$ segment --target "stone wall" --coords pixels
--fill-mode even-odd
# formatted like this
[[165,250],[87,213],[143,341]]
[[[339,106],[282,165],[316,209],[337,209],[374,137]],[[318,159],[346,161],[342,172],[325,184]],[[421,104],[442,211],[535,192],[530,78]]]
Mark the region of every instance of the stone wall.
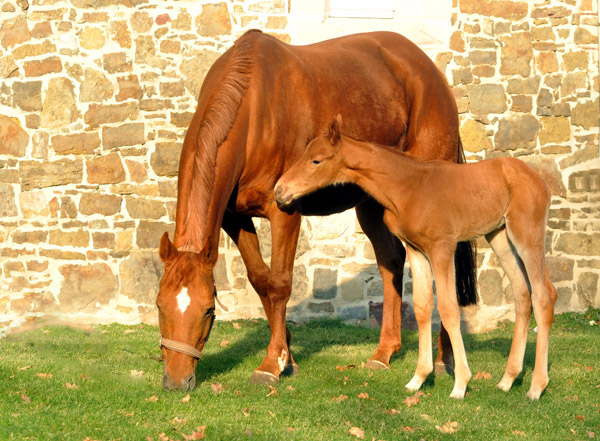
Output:
[[[136,0],[10,0],[0,5],[0,330],[49,317],[72,321],[118,322],[156,322],[154,303],[162,267],[157,255],[158,240],[164,231],[173,232],[178,154],[204,76],[213,61],[245,30],[258,27],[288,42],[293,39],[287,0],[184,1]],[[552,277],[560,291],[558,311],[579,310],[600,305],[598,290],[600,243],[600,162],[598,158],[598,13],[596,0],[575,0],[538,2],[461,0],[453,6],[451,47],[429,54],[446,74],[455,94],[461,116],[461,132],[469,160],[504,155],[519,156],[538,169],[550,184],[554,193],[547,244]],[[381,282],[370,245],[350,212],[328,218],[304,218],[289,310],[292,320],[335,316],[359,322],[377,323],[382,301]],[[230,239],[222,237],[216,276],[221,299],[230,312],[219,310],[220,318],[257,317],[263,314],[258,298],[248,283],[241,259]],[[513,316],[507,280],[484,243],[480,242],[480,306],[465,308],[465,320],[471,329],[482,329],[500,319]],[[270,245],[268,222],[257,220],[264,257],[269,259]],[[407,268],[405,322],[413,322],[410,305],[410,280]]]

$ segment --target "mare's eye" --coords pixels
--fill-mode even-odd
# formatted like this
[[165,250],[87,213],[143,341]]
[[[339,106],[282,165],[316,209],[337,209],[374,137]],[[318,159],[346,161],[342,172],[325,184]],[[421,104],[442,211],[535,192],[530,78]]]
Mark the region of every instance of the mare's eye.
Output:
[[317,160],[313,160],[312,163],[312,164],[317,165],[319,165],[321,161]]

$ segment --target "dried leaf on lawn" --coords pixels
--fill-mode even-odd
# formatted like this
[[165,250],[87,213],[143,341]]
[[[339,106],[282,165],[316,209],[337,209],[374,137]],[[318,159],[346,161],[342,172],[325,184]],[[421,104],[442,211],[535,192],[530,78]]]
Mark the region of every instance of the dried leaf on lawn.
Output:
[[406,398],[403,402],[409,407],[411,407],[417,405],[420,401],[420,397],[426,395],[421,391],[417,391],[414,395]]
[[369,394],[365,392],[364,393],[360,393],[358,396],[359,399],[369,399]]
[[221,347],[224,347],[230,344],[230,341],[228,340],[224,340],[219,343],[220,348]]
[[474,380],[485,379],[491,379],[492,377],[493,376],[489,373],[484,371],[480,372],[476,372],[478,373],[473,377]]
[[233,324],[234,329],[241,329],[242,327],[239,323],[235,322]]
[[204,439],[205,437],[205,432],[206,426],[200,426],[194,431],[189,435],[184,434],[182,433],[183,438],[187,441]]
[[268,386],[270,390],[270,392],[265,396],[268,397],[273,396],[277,396],[278,394],[277,389],[274,387],[270,385]]
[[418,429],[410,426],[403,426],[402,429],[405,432],[413,432],[417,430]]
[[523,435],[524,437],[525,433],[524,431],[517,430],[513,430],[511,431],[513,435]]
[[127,335],[128,334],[134,333],[137,331],[133,329],[127,329],[123,331],[123,334]]
[[24,391],[22,394],[21,392],[21,397],[23,401],[27,404],[30,404],[31,402],[31,400],[25,393]]
[[356,365],[352,364],[344,366],[336,366],[336,369],[339,371],[344,371],[348,369],[352,369],[356,368]]
[[154,395],[150,397],[145,400],[145,401],[152,402],[157,402],[159,399],[159,397],[155,395]]
[[211,384],[211,388],[214,394],[219,394],[224,390],[224,386],[219,382],[218,382]]
[[28,365],[30,366],[26,366],[20,367],[18,369],[19,371],[23,371],[31,368],[33,366]]
[[187,420],[183,418],[177,417],[178,416],[174,417],[172,421],[171,420],[171,424],[175,425],[178,424],[186,424],[187,422]]
[[53,378],[53,374],[49,373],[36,373],[36,376],[40,378],[48,379],[52,379]]
[[134,377],[138,377],[143,376],[145,372],[133,369],[134,370],[130,370],[130,375]]
[[183,397],[180,401],[183,403],[188,403],[191,399],[191,398],[190,394],[187,394],[187,395]]
[[388,410],[385,412],[392,415],[399,414],[402,412],[396,409],[393,408]]
[[340,396],[333,396],[332,399],[337,402],[340,402],[348,399],[348,396],[343,394],[338,395]]
[[361,429],[357,427],[351,427],[349,431],[350,435],[351,435],[358,438],[364,438],[365,434],[364,430]]
[[448,421],[442,426],[436,425],[436,429],[441,432],[444,433],[454,433],[458,431],[458,422],[452,422]]
[[73,383],[71,383],[67,382],[65,385],[66,388],[69,389],[77,389],[79,388],[77,384]]

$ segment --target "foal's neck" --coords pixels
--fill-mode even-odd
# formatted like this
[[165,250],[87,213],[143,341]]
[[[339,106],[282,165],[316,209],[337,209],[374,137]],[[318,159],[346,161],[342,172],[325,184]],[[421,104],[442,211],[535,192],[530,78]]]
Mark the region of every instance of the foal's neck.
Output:
[[352,183],[356,184],[385,207],[396,212],[392,198],[392,194],[397,201],[397,195],[408,195],[427,174],[429,166],[426,162],[414,158],[407,154],[388,147],[346,138],[342,148],[348,178]]

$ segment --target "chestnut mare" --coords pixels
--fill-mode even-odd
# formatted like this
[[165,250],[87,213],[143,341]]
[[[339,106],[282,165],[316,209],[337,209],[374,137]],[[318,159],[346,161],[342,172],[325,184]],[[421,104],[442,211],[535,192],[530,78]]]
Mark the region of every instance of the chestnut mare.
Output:
[[[259,295],[270,325],[271,337],[266,356],[250,379],[256,382],[276,382],[282,372],[295,372],[297,368],[289,349],[290,333],[286,326],[286,305],[291,293],[292,273],[302,214],[330,214],[355,206],[360,224],[373,244],[384,285],[384,309],[379,347],[369,361],[370,366],[388,367],[390,356],[401,348],[401,289],[405,252],[401,244],[383,225],[381,206],[356,187],[335,188],[306,199],[293,210],[282,211],[275,202],[272,189],[282,173],[299,158],[309,141],[326,129],[332,115],[342,112],[347,115],[346,128],[351,135],[407,151],[422,158],[460,161],[461,155],[456,104],[443,76],[427,56],[410,41],[398,34],[382,32],[353,35],[302,47],[291,46],[259,31],[249,31],[215,62],[204,80],[196,110],[184,141],[180,159],[175,233],[173,243],[164,234],[158,251],[165,267],[157,299],[164,365],[163,386],[167,389],[192,389],[195,384],[195,367],[212,325],[215,303],[213,269],[218,257],[219,234],[221,226],[236,244],[247,269],[249,281]],[[464,303],[474,302],[474,258],[468,243],[457,251],[457,262],[462,264],[457,281],[461,284],[460,295]],[[252,216],[268,218],[271,224],[272,248],[270,268],[261,256]],[[452,360],[448,343],[439,356]]]
[[384,207],[383,220],[391,232],[405,244],[413,276],[414,292],[414,307],[419,329],[419,355],[416,373],[406,387],[411,390],[418,390],[433,369],[431,341],[431,315],[433,307],[433,276],[437,285],[438,308],[442,322],[449,334],[455,359],[455,385],[450,397],[463,398],[471,375],[460,331],[460,313],[455,291],[454,253],[458,242],[485,236],[509,278],[515,299],[516,321],[513,340],[505,374],[498,386],[507,392],[522,369],[532,302],[538,329],[536,357],[531,386],[527,396],[531,399],[538,399],[548,383],[548,341],[557,293],[549,278],[545,257],[544,239],[551,196],[549,188],[537,173],[520,160],[508,157],[467,164],[454,164],[443,161],[421,161],[408,154],[369,143],[361,142],[340,134],[341,116],[331,122],[328,134],[312,141],[302,156],[279,180],[275,188],[276,199],[282,205],[288,205],[294,200],[326,186],[352,183],[359,186]]

